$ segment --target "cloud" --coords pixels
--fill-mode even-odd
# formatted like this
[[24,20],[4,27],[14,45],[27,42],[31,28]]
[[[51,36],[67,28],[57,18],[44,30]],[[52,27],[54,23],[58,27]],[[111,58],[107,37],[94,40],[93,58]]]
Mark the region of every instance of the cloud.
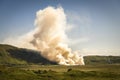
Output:
[[120,56],[119,51],[120,53],[120,49],[99,49],[95,48],[91,49],[87,48],[84,48],[78,51],[83,55],[104,55],[108,56],[113,55]]
[[31,44],[29,44],[30,40],[33,39],[33,36],[30,35],[34,35],[32,34],[36,31],[34,30],[31,31],[22,35],[16,36],[12,37],[14,36],[10,36],[8,37],[4,40],[3,40],[2,44],[10,44],[18,47],[31,49],[35,49],[36,51],[36,48]]
[[89,41],[90,39],[86,37],[80,37],[82,38],[73,39],[69,39],[69,44],[72,45],[77,45],[81,43],[85,43]]

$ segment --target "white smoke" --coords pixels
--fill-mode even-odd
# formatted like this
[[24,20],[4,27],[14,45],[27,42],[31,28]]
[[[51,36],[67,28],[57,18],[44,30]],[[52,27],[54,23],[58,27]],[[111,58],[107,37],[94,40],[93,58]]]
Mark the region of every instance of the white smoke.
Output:
[[67,39],[67,36],[65,32],[67,23],[66,22],[66,16],[64,12],[63,8],[60,7],[55,9],[56,8],[50,7],[48,7],[43,10],[38,11],[36,15],[35,24],[37,30],[34,34],[34,37],[32,41],[31,42],[36,48],[37,46],[37,49],[41,51],[43,56],[52,61],[55,61],[59,63],[59,64],[66,65],[82,65],[84,64],[83,59],[84,58],[80,57],[76,54],[72,53],[71,49],[70,48],[69,49],[67,44],[65,44],[65,40]]
[[[22,39],[23,39],[19,44],[21,44],[23,42],[25,43],[22,45],[32,46],[31,48],[33,48],[33,47],[40,51],[43,56],[44,57],[52,61],[54,61],[58,63],[58,64],[65,65],[84,65],[84,61],[82,56],[79,56],[77,52],[73,52],[70,48],[69,49],[67,44],[65,44],[68,39],[66,33],[65,33],[67,29],[67,25],[68,25],[66,21],[66,16],[62,7],[55,8],[53,7],[48,7],[42,10],[40,10],[36,13],[35,26],[36,26],[35,30],[26,35],[24,35]],[[18,41],[20,41],[19,39]],[[22,41],[24,40],[26,41]]]

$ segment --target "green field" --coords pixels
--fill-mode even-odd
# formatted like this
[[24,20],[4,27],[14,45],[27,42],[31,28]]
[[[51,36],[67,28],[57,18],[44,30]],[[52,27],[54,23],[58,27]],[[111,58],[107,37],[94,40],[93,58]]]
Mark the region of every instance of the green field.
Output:
[[0,80],[120,80],[120,65],[116,65],[118,64],[114,65],[99,65],[95,66],[91,65],[83,66],[68,66],[52,65],[23,65],[9,66],[1,65],[0,68]]

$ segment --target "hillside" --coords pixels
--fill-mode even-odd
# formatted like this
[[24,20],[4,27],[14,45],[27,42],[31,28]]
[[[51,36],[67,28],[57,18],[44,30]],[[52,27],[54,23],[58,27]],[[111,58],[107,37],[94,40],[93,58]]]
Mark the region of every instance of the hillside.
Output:
[[[10,45],[0,44],[0,64],[58,64],[54,62],[52,62],[50,61],[40,55],[40,52],[28,49],[20,48],[15,47]],[[120,56],[84,56],[84,60],[86,65],[91,65],[106,64],[120,64]]]
[[120,64],[120,56],[84,56],[84,58],[85,64],[89,65],[93,65],[106,64]]
[[0,64],[35,64],[33,63],[38,64],[57,64],[54,62],[52,62],[48,60],[40,55],[40,52],[32,50],[20,48],[15,47],[10,45],[6,45],[0,44]]

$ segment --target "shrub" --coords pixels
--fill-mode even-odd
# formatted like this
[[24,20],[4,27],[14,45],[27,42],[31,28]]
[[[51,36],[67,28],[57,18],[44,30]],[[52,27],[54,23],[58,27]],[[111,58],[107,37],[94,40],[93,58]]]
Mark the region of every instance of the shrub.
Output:
[[66,71],[69,72],[73,69],[70,68]]

